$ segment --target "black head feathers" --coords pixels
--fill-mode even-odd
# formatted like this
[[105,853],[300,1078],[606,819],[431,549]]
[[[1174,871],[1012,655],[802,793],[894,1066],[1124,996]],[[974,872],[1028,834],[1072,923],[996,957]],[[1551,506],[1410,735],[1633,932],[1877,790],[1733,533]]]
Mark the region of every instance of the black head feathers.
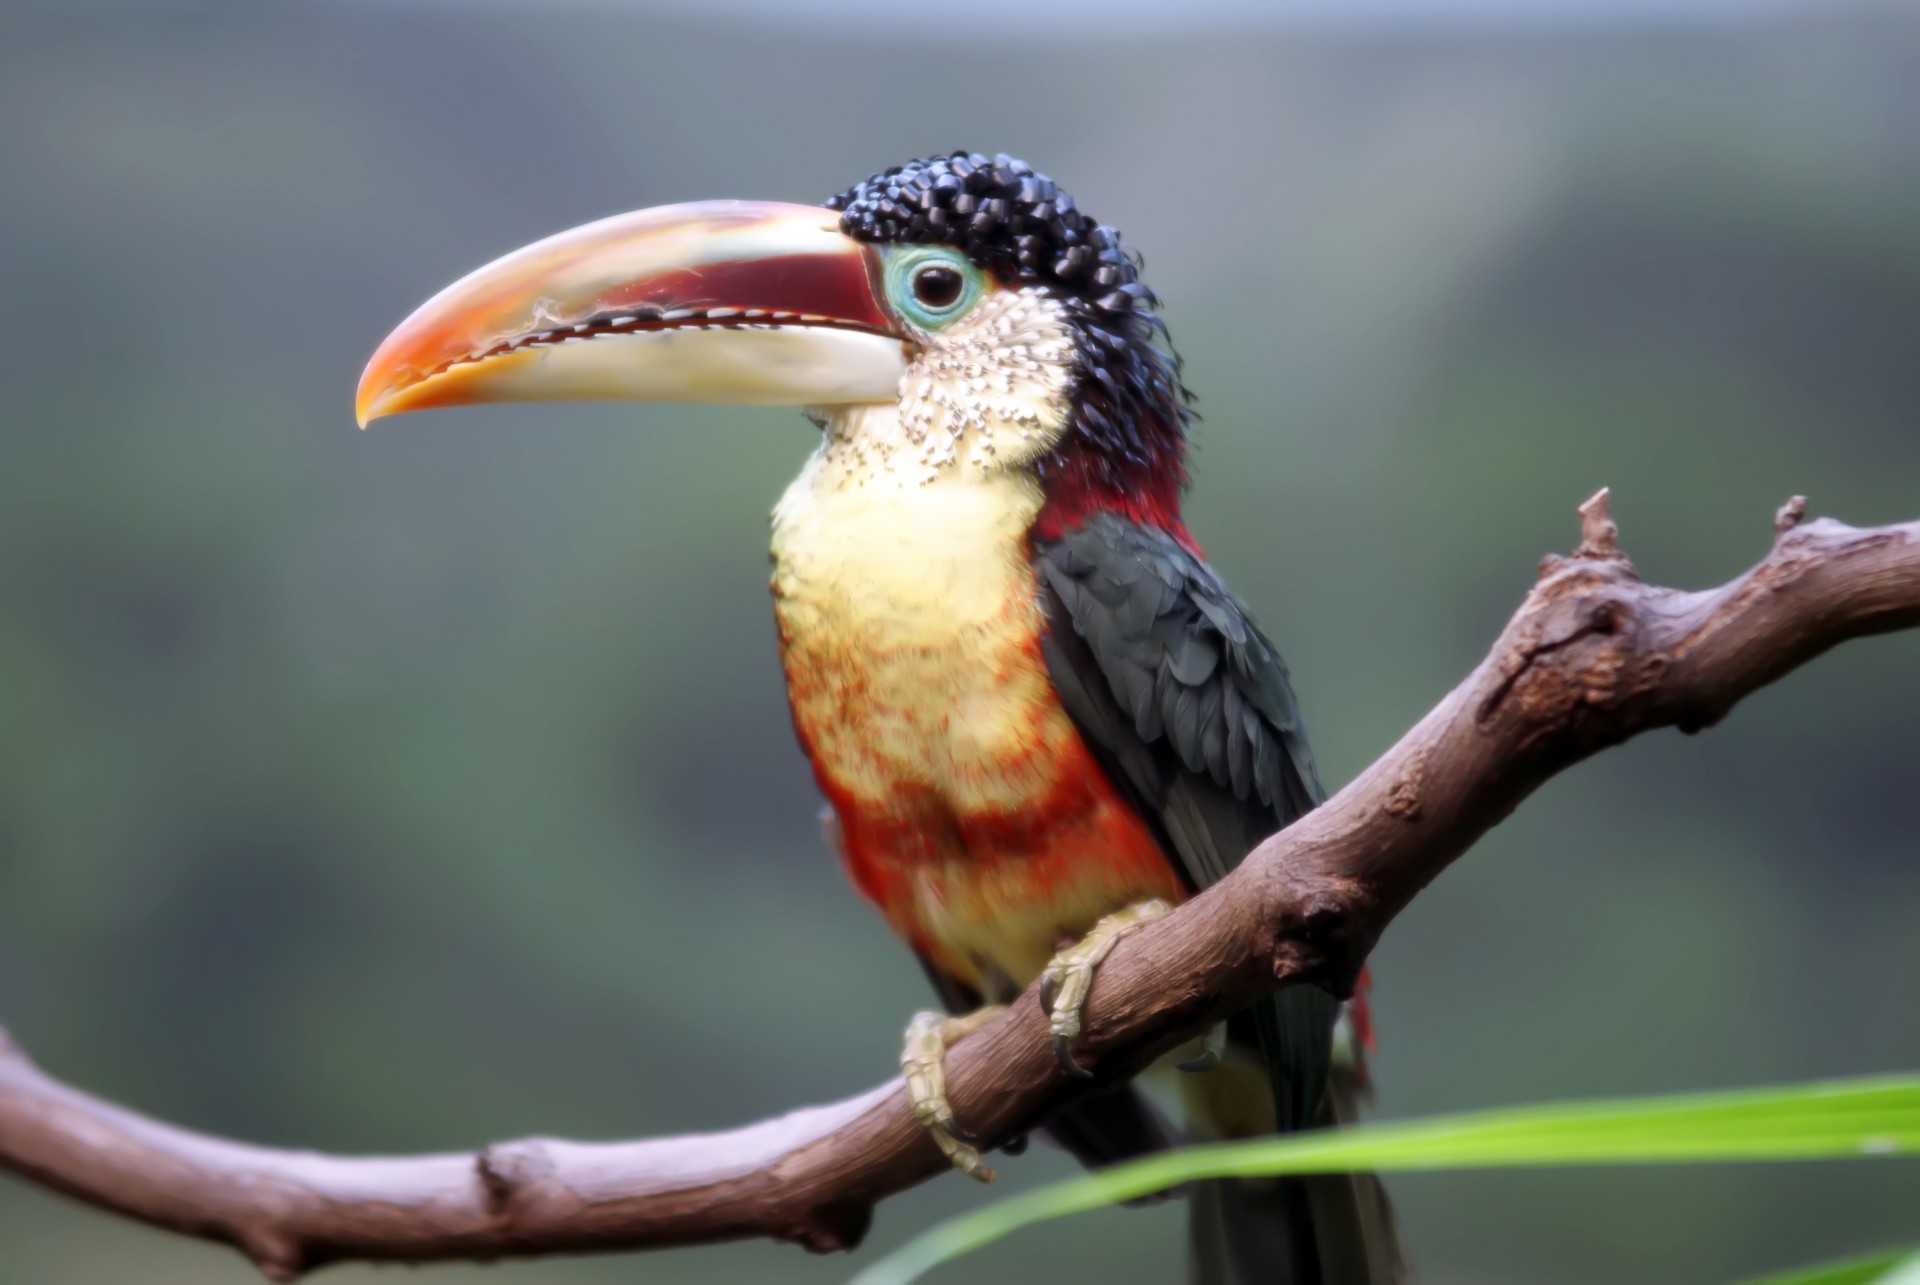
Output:
[[[1179,360],[1155,311],[1160,301],[1139,279],[1141,262],[1114,228],[1094,222],[1048,177],[1010,156],[955,152],[894,167],[832,197],[825,205],[841,212],[841,230],[858,239],[877,242],[942,243],[959,249],[1005,284],[1042,286],[1064,303],[1081,339],[1083,370],[1074,419],[1077,439],[1062,450],[1089,449],[1100,459],[1075,461],[1077,468],[1090,466],[1114,485],[1138,484],[1142,468],[1183,480],[1182,443],[1191,397],[1179,379]],[[1070,461],[1054,460],[1055,471]]]
[[897,166],[833,197],[825,204],[842,213],[841,230],[861,240],[896,242],[940,242],[963,250],[980,266],[1009,283],[1044,283],[1110,317],[1151,310],[1158,301],[1139,280],[1139,263],[1112,227],[1095,224],[1052,180],[1026,163],[1001,154],[994,158],[957,152]]

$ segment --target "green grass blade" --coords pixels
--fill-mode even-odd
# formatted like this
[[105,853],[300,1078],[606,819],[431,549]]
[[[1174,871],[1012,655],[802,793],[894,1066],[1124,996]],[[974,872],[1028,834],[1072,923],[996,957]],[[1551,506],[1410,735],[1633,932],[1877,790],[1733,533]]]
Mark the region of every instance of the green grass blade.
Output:
[[1504,1167],[1802,1160],[1920,1154],[1920,1076],[1897,1076],[1688,1095],[1521,1107],[1173,1150],[1005,1199],[934,1226],[854,1277],[854,1285],[897,1285],[1025,1226],[1148,1194],[1199,1179],[1364,1170],[1397,1171]]
[[1909,1285],[1909,1281],[1920,1280],[1920,1254],[1911,1248],[1862,1255],[1787,1272],[1750,1279],[1744,1285]]

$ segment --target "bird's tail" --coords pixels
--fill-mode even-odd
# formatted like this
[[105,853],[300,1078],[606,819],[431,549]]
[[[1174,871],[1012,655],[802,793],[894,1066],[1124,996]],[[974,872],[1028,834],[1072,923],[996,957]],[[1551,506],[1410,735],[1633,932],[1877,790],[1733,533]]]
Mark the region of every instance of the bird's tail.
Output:
[[[1190,1281],[1195,1285],[1397,1285],[1410,1279],[1391,1205],[1380,1179],[1369,1172],[1274,1179],[1220,1179],[1195,1184],[1190,1193]],[[1311,1117],[1309,1128],[1353,1122],[1367,1091],[1364,1051],[1350,1022],[1343,1021],[1334,1038],[1335,1056],[1325,1070],[1325,1091]]]
[[1190,1280],[1196,1285],[1381,1285],[1408,1279],[1392,1211],[1379,1179],[1370,1173],[1267,1180],[1211,1180],[1196,1185],[1190,1195]]

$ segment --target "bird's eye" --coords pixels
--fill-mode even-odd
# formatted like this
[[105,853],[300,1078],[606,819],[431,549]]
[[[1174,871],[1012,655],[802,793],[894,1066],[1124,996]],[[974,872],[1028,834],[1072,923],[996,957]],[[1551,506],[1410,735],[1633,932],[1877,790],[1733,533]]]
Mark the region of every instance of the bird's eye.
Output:
[[929,264],[918,269],[913,278],[913,292],[918,302],[932,310],[943,311],[952,307],[961,297],[965,289],[965,281],[959,272],[951,267],[939,264]]
[[995,288],[987,273],[973,263],[962,250],[944,245],[917,244],[885,247],[885,293],[890,308],[902,320],[922,332],[932,334],[950,326],[972,311],[981,298]]

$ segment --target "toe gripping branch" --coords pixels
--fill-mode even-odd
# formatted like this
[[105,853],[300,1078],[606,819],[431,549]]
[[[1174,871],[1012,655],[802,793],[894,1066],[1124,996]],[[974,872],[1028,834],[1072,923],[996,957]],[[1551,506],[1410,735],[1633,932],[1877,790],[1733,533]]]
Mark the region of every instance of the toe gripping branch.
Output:
[[981,1182],[993,1182],[996,1172],[982,1160],[978,1139],[958,1126],[946,1091],[945,1054],[948,1048],[1004,1012],[1005,1005],[990,1005],[958,1017],[927,1010],[916,1013],[906,1029],[900,1062],[914,1115],[955,1168]]
[[[906,1029],[900,1061],[914,1115],[955,1168],[979,1181],[992,1182],[996,1173],[983,1159],[978,1140],[958,1125],[946,1090],[945,1051],[1004,1011],[1005,1005],[990,1005],[958,1017],[928,1010],[916,1013]],[[1054,957],[1042,974],[1038,998],[1049,1019],[1053,1052],[1069,1076],[1092,1077],[1071,1055],[1071,1042],[1082,1033],[1085,1008],[1095,971],[1122,938],[1171,912],[1170,903],[1156,899],[1139,902],[1098,920],[1085,938]],[[1219,1060],[1211,1036],[1207,1048],[1186,1069],[1204,1070]],[[1016,1154],[1024,1142],[1006,1148]]]
[[1099,919],[1083,940],[1056,955],[1042,974],[1038,998],[1049,1018],[1053,1050],[1065,1073],[1082,1079],[1092,1075],[1073,1058],[1070,1043],[1082,1033],[1084,1012],[1095,971],[1121,939],[1171,912],[1171,904],[1159,899],[1146,900]]

